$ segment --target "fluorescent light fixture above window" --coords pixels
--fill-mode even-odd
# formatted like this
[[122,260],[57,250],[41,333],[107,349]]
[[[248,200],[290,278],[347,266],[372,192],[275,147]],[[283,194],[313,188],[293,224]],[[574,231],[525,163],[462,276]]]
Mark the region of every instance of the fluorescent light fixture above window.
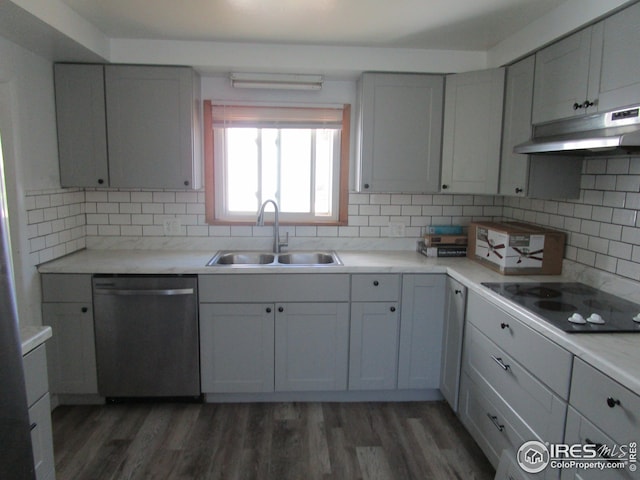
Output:
[[320,75],[286,74],[241,73],[231,73],[230,78],[232,87],[237,88],[271,89],[292,90],[318,90],[322,89],[323,77]]

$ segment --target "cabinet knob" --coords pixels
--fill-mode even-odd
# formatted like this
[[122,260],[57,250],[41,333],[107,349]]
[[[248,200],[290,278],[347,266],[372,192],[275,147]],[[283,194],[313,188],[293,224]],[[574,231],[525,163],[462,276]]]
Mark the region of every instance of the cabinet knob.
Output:
[[283,311],[284,313],[284,307],[280,306],[279,308],[278,306],[278,312],[282,313]]
[[88,311],[88,307],[82,307],[81,310],[82,313],[87,313]]
[[269,307],[266,308],[266,313],[271,313],[272,311],[273,310]]
[[442,187],[443,190],[447,189],[450,187],[446,184],[443,184]]
[[506,329],[510,328],[509,324],[505,323],[501,323],[500,325],[501,329]]
[[98,180],[98,184],[102,184],[101,185],[104,183],[104,179],[100,178]]
[[584,108],[583,104],[582,104],[575,102],[573,105],[573,109],[576,110]]
[[395,312],[396,311],[396,307],[395,306],[391,306],[390,309],[391,312]]
[[594,106],[594,102],[587,100],[585,100],[582,105],[582,108],[588,108]]
[[367,183],[366,183],[363,185],[365,189],[369,189],[370,187],[371,186]]
[[457,289],[453,292],[456,294],[462,294],[462,290]]
[[189,186],[190,182],[187,180],[185,180],[184,183],[185,186]]
[[523,189],[519,187],[518,187],[516,188],[515,189],[515,193],[522,193],[523,191]]
[[607,405],[611,408],[613,408],[617,405],[620,405],[620,400],[616,399],[615,399],[612,397],[608,397],[606,401],[607,401]]
[[374,280],[373,283],[374,286],[379,286],[379,282],[378,280]]

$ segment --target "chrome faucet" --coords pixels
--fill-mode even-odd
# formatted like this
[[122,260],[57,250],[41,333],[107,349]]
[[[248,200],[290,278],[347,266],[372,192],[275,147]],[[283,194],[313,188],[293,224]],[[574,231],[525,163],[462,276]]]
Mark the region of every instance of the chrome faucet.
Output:
[[265,208],[268,203],[272,203],[274,207],[275,213],[273,227],[273,253],[280,253],[283,246],[288,246],[288,232],[286,232],[286,238],[284,242],[280,242],[279,229],[279,209],[277,203],[273,200],[269,199],[264,202],[260,208],[256,222],[257,226],[264,226],[264,218]]

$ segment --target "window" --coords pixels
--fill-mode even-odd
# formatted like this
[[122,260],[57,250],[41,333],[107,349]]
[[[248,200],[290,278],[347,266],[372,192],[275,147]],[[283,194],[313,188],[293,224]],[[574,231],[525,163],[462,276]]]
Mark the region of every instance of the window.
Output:
[[279,204],[281,223],[333,225],[346,224],[347,217],[349,132],[350,112],[349,104],[338,108],[280,107],[234,105],[217,105],[207,100],[205,104],[205,137],[206,213],[208,223],[254,223],[261,204],[270,198]]

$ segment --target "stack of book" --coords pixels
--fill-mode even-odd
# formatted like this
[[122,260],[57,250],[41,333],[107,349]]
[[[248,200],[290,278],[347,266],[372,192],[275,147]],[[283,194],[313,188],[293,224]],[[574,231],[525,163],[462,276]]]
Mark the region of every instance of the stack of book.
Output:
[[434,225],[427,228],[422,240],[418,242],[418,251],[428,257],[463,257],[467,255],[467,251],[468,237],[462,226],[456,225],[448,225],[438,226]]

